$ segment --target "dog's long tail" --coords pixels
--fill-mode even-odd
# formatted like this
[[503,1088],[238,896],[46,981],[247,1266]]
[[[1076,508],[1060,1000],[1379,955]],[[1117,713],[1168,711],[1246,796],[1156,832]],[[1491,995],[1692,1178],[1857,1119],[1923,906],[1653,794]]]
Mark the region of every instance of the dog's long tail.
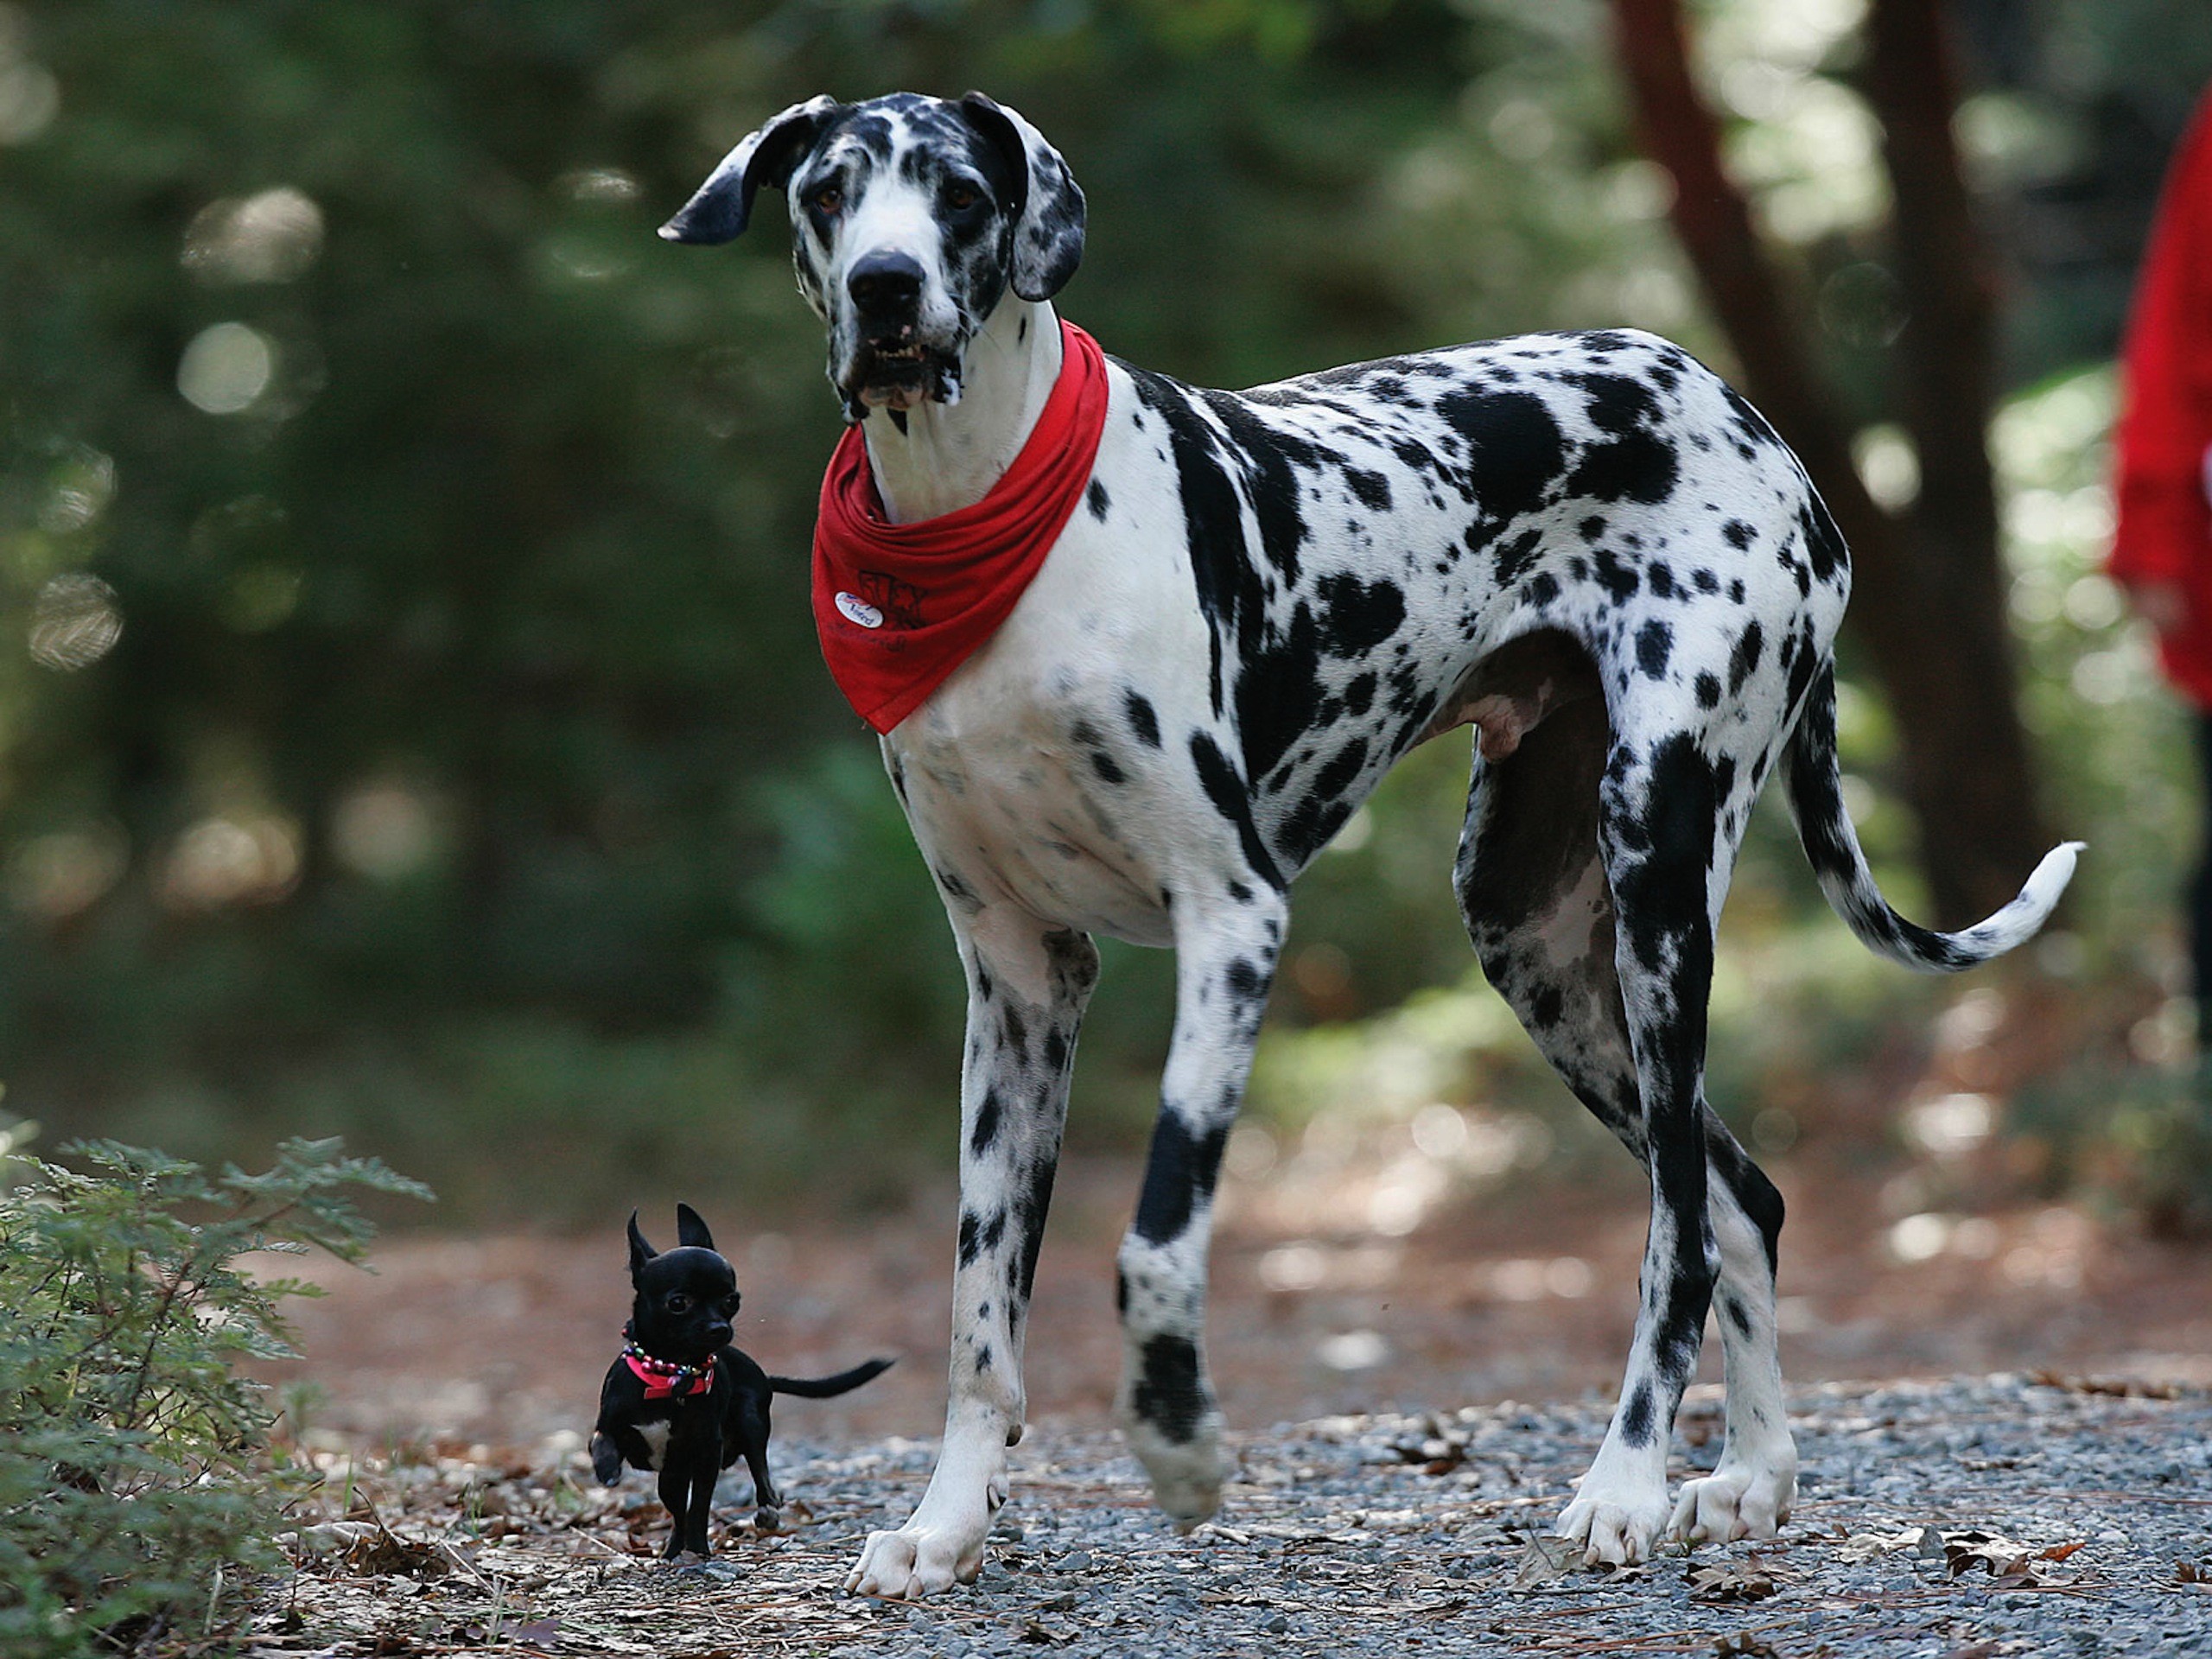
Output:
[[1788,800],[1804,849],[1827,899],[1862,943],[1878,954],[1921,972],[1944,973],[1961,970],[2001,955],[2034,935],[2051,914],[2073,874],[2082,842],[2063,842],[2044,857],[2016,899],[1979,924],[1955,933],[1931,931],[1904,919],[1884,899],[1866,859],[1843,803],[1837,753],[1835,692],[1833,664],[1823,664],[1809,690],[1789,748]]
[[862,1385],[891,1367],[894,1360],[880,1357],[833,1376],[815,1380],[772,1376],[767,1380],[774,1393],[810,1398],[824,1398],[837,1395]]

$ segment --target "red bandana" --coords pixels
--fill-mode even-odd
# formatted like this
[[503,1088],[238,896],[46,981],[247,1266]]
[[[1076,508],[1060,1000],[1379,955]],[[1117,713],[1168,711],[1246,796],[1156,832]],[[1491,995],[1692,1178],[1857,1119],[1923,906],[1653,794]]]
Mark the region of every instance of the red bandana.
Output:
[[982,644],[1009,614],[1071,517],[1089,481],[1106,418],[1109,391],[1103,352],[1088,333],[1063,321],[1064,365],[1034,429],[1007,474],[975,505],[907,525],[887,523],[871,476],[864,439],[857,426],[843,435],[825,474],[813,544],[812,604],[822,649],[833,677],[858,714],[879,734],[889,733]]

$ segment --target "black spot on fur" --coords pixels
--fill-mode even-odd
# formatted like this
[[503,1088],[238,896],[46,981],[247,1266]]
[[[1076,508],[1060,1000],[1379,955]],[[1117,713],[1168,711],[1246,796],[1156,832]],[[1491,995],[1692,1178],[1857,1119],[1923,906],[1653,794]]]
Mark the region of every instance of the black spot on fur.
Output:
[[1110,499],[1103,483],[1095,478],[1087,489],[1085,498],[1087,507],[1094,518],[1103,523],[1108,518],[1110,508]]
[[1649,1383],[1639,1382],[1631,1395],[1622,1414],[1621,1422],[1624,1440],[1629,1446],[1640,1447],[1650,1442],[1653,1428],[1653,1404]]
[[1392,505],[1392,494],[1388,480],[1382,474],[1348,465],[1343,470],[1343,476],[1345,482],[1363,505],[1373,512],[1388,512]]
[[[1495,581],[1501,586],[1511,583],[1528,569],[1541,550],[1544,534],[1539,528],[1530,528],[1499,547],[1496,555]],[[1478,532],[1471,530],[1471,540]]]
[[1125,692],[1124,712],[1130,728],[1140,742],[1151,748],[1158,749],[1161,745],[1160,727],[1155,711],[1150,702],[1132,689]]
[[1833,582],[1840,572],[1849,569],[1848,549],[1823,503],[1815,495],[1802,513],[1799,520],[1813,576],[1825,584]]
[[1175,1444],[1187,1443],[1194,1437],[1206,1410],[1206,1399],[1199,1378],[1197,1350],[1190,1338],[1164,1333],[1149,1338],[1142,1348],[1140,1374],[1133,1385],[1132,1403],[1135,1415]]
[[1048,1157],[1038,1159],[1028,1167],[1015,1201],[1015,1212],[1020,1229],[1020,1247],[1014,1282],[1022,1303],[1026,1304],[1033,1292],[1037,1262],[1039,1254],[1055,1178],[1056,1159]]
[[1637,592],[1642,579],[1637,569],[1623,563],[1611,549],[1599,548],[1592,554],[1592,573],[1615,605],[1623,604]]
[[1355,739],[1338,751],[1315,779],[1314,787],[1319,793],[1330,797],[1340,796],[1361,773],[1368,757],[1368,747],[1364,739]]
[[1371,650],[1395,634],[1406,617],[1404,594],[1395,583],[1383,580],[1366,583],[1350,575],[1332,575],[1319,582],[1319,595],[1324,609],[1320,645],[1332,656],[1350,658]]
[[1747,522],[1732,518],[1722,525],[1722,534],[1732,546],[1738,550],[1748,548],[1755,537],[1755,531]]
[[960,1267],[968,1267],[985,1251],[995,1249],[1002,1239],[1006,1223],[1006,1213],[1002,1210],[996,1212],[987,1224],[975,1212],[963,1211],[960,1217],[957,1238],[957,1257]]
[[1236,829],[1246,861],[1254,874],[1278,892],[1286,885],[1253,820],[1249,793],[1232,765],[1208,734],[1194,732],[1190,741],[1190,749],[1201,786],[1217,811]]
[[1002,1115],[1002,1105],[996,1087],[987,1087],[979,1107],[969,1144],[971,1152],[980,1154],[988,1149],[997,1138]]
[[1709,672],[1700,672],[1696,677],[1694,686],[1697,701],[1701,708],[1710,709],[1717,707],[1720,698],[1722,687],[1717,677]]
[[1637,632],[1636,645],[1639,668],[1647,677],[1658,680],[1664,677],[1671,655],[1672,629],[1667,623],[1655,619],[1645,623]]
[[1156,1123],[1135,1223],[1135,1231],[1148,1243],[1160,1245],[1182,1236],[1196,1207],[1213,1192],[1228,1133],[1226,1122],[1194,1135],[1174,1109],[1163,1109]]
[[1738,695],[1752,673],[1757,670],[1763,653],[1764,636],[1760,624],[1754,619],[1747,623],[1732,651],[1729,671],[1729,692],[1732,697]]
[[1512,519],[1543,506],[1565,464],[1567,444],[1545,401],[1529,392],[1457,390],[1445,393],[1436,404],[1437,412],[1468,445],[1467,493],[1493,532]]

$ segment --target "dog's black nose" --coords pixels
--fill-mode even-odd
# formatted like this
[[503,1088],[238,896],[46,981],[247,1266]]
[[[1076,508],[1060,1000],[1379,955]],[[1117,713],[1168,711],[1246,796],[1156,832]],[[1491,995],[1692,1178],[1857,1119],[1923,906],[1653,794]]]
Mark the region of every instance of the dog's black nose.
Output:
[[854,264],[845,281],[849,296],[864,315],[884,315],[912,311],[918,303],[924,280],[924,270],[917,260],[904,253],[881,252],[868,255]]

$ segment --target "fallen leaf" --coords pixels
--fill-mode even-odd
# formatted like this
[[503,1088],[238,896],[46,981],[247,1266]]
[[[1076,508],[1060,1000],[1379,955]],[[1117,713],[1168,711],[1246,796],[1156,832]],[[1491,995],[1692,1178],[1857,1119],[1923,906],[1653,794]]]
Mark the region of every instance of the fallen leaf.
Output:
[[1574,1572],[1580,1566],[1585,1547],[1573,1541],[1544,1534],[1534,1534],[1523,1551],[1514,1581],[1515,1588],[1527,1588],[1551,1583]]
[[1909,1526],[1894,1534],[1865,1533],[1849,1535],[1839,1548],[1838,1554],[1842,1561],[1854,1564],[1863,1562],[1881,1555],[1916,1548],[1921,1543],[1924,1529],[1918,1526]]
[[2040,1558],[2055,1561],[2063,1561],[2069,1558],[2075,1553],[2086,1547],[2087,1539],[2050,1547],[2040,1553]]
[[1734,1659],[1740,1655],[1745,1659],[1778,1659],[1776,1649],[1763,1640],[1748,1632],[1740,1632],[1715,1642],[1713,1652],[1721,1659]]
[[1957,1578],[1980,1566],[1996,1577],[2017,1577],[2033,1573],[2032,1559],[2036,1554],[2025,1545],[1980,1529],[1967,1529],[1942,1535],[1942,1552],[1951,1577]]
[[1712,1603],[1750,1602],[1774,1595],[1777,1585],[1773,1573],[1756,1560],[1740,1564],[1723,1563],[1693,1567],[1686,1573],[1692,1599]]

